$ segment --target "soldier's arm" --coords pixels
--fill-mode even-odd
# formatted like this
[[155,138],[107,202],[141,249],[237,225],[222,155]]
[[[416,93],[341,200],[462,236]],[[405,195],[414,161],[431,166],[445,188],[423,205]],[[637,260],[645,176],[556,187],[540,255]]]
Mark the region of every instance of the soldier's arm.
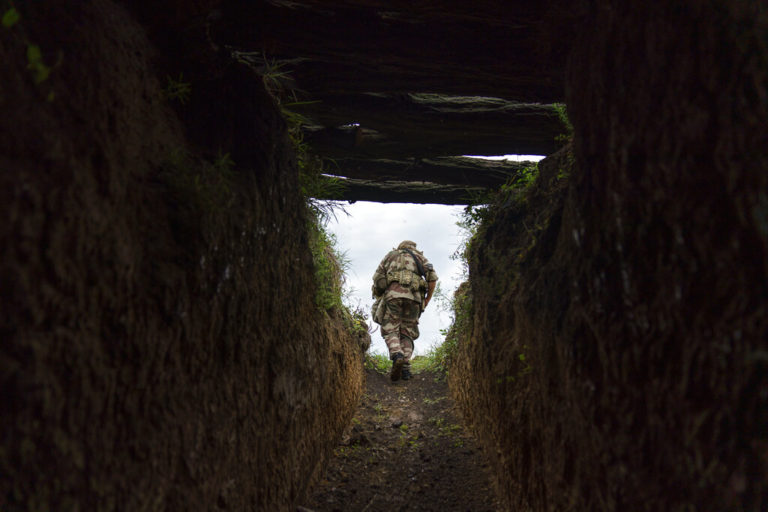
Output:
[[424,300],[424,307],[425,309],[431,299],[433,294],[436,287],[436,282],[438,281],[428,281],[427,286],[427,294]]
[[433,295],[438,277],[436,273],[432,264],[428,262],[425,257],[425,262],[424,266],[426,273],[427,287],[427,291],[426,296],[424,300],[424,309],[430,301]]

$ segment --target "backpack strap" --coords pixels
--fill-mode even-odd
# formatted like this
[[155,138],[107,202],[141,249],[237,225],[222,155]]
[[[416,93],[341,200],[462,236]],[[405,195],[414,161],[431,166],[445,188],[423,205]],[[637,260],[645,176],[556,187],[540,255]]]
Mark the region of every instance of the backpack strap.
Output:
[[422,278],[426,279],[426,275],[423,266],[421,262],[410,249],[406,248],[403,249],[408,252],[413,258],[415,261],[419,274]]

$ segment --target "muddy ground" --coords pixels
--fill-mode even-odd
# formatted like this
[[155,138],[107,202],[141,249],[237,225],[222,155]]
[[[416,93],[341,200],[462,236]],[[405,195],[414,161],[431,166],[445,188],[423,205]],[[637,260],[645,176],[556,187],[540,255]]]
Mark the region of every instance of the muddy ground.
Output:
[[416,375],[409,381],[390,382],[389,376],[367,369],[366,391],[359,407],[323,477],[302,510],[315,512],[358,511],[372,512],[379,511],[463,511],[482,512],[499,510],[494,492],[490,485],[487,463],[477,443],[463,424],[460,413],[450,396],[444,375],[426,371]]

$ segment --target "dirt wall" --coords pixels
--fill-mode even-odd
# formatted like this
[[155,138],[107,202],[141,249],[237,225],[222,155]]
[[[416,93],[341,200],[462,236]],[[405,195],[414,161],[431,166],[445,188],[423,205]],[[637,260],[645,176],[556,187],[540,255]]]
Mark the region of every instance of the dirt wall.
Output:
[[[764,36],[768,27],[765,9],[756,2],[701,2],[658,4],[599,2],[588,4],[572,47],[567,84],[568,110],[575,129],[573,169],[564,155],[543,162],[542,178],[524,198],[501,205],[480,236],[470,256],[471,334],[461,342],[451,375],[452,388],[485,444],[496,470],[500,492],[510,510],[764,510],[768,502],[768,440],[765,428],[768,394],[766,351],[768,343],[768,181],[767,120],[768,53]],[[567,186],[556,178],[562,168],[570,173]]]
[[[203,33],[183,26],[196,58],[179,59],[171,69],[139,23],[119,5],[106,0],[75,2],[53,1],[17,4],[21,17],[12,27],[0,27],[0,134],[1,267],[0,272],[0,390],[0,507],[4,510],[290,510],[302,496],[352,413],[362,390],[362,356],[358,345],[333,313],[320,313],[315,306],[312,262],[307,243],[303,200],[298,194],[296,163],[274,102],[250,71],[209,49]],[[163,51],[172,46],[177,33],[166,26]],[[189,95],[180,95],[171,83],[189,84]]]

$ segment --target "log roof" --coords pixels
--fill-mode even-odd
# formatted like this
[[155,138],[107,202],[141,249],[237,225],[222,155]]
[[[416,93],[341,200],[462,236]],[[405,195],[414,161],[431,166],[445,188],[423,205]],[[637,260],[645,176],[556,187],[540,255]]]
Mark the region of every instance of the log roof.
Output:
[[513,1],[493,2],[348,0],[331,2],[316,0],[231,1],[224,3],[216,40],[227,41],[233,53],[290,89],[295,99],[288,108],[303,118],[304,140],[316,154],[332,162],[328,172],[348,179],[342,199],[460,204],[469,202],[481,190],[500,186],[519,172],[521,164],[498,162],[486,165],[468,160],[461,155],[551,154],[559,147],[556,138],[567,130],[553,105],[564,98],[562,59],[552,37],[553,21],[546,2]]

